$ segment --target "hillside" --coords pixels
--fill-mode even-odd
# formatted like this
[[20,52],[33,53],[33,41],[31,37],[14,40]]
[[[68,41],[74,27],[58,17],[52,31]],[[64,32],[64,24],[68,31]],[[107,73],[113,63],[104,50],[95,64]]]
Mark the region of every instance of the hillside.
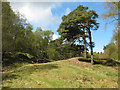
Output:
[[12,68],[11,70],[9,66],[9,71],[4,71],[3,74],[3,88],[117,88],[118,86],[117,82],[118,78],[118,69],[116,65],[116,67],[104,66],[99,64],[93,65],[90,64],[90,63],[78,61],[78,58],[72,58],[68,60],[57,61],[45,63],[37,64],[31,64],[25,63],[27,64],[22,64],[22,66]]

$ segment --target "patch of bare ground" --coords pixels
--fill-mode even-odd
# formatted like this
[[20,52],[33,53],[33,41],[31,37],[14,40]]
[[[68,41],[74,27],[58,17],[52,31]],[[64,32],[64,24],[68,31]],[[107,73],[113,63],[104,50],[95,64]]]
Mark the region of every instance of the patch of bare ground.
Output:
[[[69,64],[72,63],[76,65],[84,67],[88,67],[88,63],[89,65],[90,63],[83,62],[78,60],[80,57],[76,57],[68,59],[68,62]],[[116,69],[114,70],[119,70],[120,72],[120,68],[117,68],[120,66],[116,66],[114,67],[109,66],[106,68]],[[97,67],[97,64],[93,64],[95,65],[92,65],[92,67]]]
[[82,65],[84,63],[84,65],[87,63],[83,62],[81,62],[77,59],[79,59],[79,57],[76,57],[68,59],[68,63],[73,63],[77,65],[81,65],[80,64]]

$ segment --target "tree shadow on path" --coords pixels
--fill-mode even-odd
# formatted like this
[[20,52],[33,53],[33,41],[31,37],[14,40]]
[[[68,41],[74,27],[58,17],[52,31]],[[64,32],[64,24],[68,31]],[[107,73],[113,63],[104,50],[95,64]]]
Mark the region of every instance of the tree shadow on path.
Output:
[[[94,60],[94,64],[100,64],[106,66],[115,66],[120,65],[120,63],[112,60],[111,59],[103,60],[99,60],[101,59],[98,60]],[[92,60],[88,59],[81,58],[77,60],[84,62],[91,63],[91,61]]]

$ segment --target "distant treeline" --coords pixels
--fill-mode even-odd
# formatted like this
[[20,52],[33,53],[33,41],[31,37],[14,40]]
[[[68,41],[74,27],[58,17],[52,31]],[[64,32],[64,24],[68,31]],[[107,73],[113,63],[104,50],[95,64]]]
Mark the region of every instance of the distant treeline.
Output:
[[[75,26],[80,24],[71,25],[65,23],[70,23],[67,21],[71,20],[76,12],[77,11],[79,11],[79,8],[82,8],[83,12],[88,15],[90,15],[87,13],[92,13],[96,15],[95,11],[86,12],[88,11],[84,11],[88,9],[89,8],[85,7],[81,6],[81,5],[70,14],[68,16],[64,16],[62,17],[63,21],[60,26],[58,31],[61,36],[63,36],[55,40],[52,39],[52,37],[54,33],[50,30],[42,30],[41,27],[37,27],[37,28],[33,33],[33,26],[29,23],[27,23],[26,19],[22,18],[22,17],[19,12],[16,12],[16,13],[11,9],[10,4],[9,2],[3,2],[2,5],[2,54],[4,55],[8,52],[16,53],[18,52],[27,53],[35,57],[42,59],[60,60],[69,58],[74,57],[78,57],[83,56],[90,57],[90,55],[88,52],[88,47],[89,45],[91,49],[91,51],[94,46],[94,44],[91,40],[91,43],[87,43],[85,39],[85,38],[89,37],[91,39],[90,35],[91,35],[90,29],[89,31],[89,35],[85,35],[85,31],[83,32],[81,28],[85,27],[85,26],[79,28],[80,27],[77,27]],[[115,30],[114,33],[113,37],[110,44],[106,45],[104,48],[104,53],[93,53],[94,58],[106,58],[118,60],[118,30]],[[82,36],[84,40],[84,42],[78,45],[74,42],[73,44],[71,41],[71,40],[75,41],[77,39],[81,42],[78,38]],[[91,19],[92,23],[96,23],[95,24],[98,29],[96,21],[94,20],[96,18]],[[89,24],[86,24],[86,30],[88,29]],[[65,39],[66,37],[69,42],[66,42],[63,38]],[[82,19],[85,16],[82,16],[81,21],[82,20],[83,20],[82,23],[84,22],[84,19]],[[76,19],[73,21],[77,23],[79,22],[74,21],[78,19],[78,16],[77,19]],[[78,28],[76,32],[73,30],[77,28]],[[78,33],[82,33],[84,35],[79,34],[78,36]],[[77,14],[81,14],[83,13],[79,13]],[[71,16],[71,18],[68,17]],[[67,25],[69,26],[64,26]],[[66,30],[63,29],[65,28]],[[81,31],[78,30],[80,29]],[[74,35],[74,39],[73,37]]]
[[82,45],[78,45],[72,44],[68,42],[67,43],[63,41],[60,39],[52,40],[52,37],[54,33],[50,30],[42,30],[39,26],[33,33],[33,26],[29,23],[26,22],[26,19],[22,18],[18,11],[18,13],[13,12],[13,11],[10,6],[10,3],[8,2],[3,2],[2,5],[2,52],[4,56],[6,54],[4,53],[10,52],[14,53],[18,52],[29,53],[29,54],[35,56],[33,57],[38,57],[42,59],[51,59],[55,60],[64,59],[72,57],[82,56],[83,54],[84,46]]

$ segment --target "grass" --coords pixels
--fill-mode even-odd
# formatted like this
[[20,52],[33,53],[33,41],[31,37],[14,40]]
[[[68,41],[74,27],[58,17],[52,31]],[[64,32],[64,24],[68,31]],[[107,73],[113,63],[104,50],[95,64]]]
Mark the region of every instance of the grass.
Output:
[[25,63],[27,64],[20,64],[22,65],[15,67],[17,68],[10,68],[10,66],[5,68],[5,69],[9,68],[9,70],[8,72],[4,72],[2,76],[3,78],[3,88],[41,88],[118,88],[118,83],[117,85],[118,79],[118,70],[115,68],[119,68],[117,66],[115,67],[104,66],[99,64],[95,65],[91,65],[90,63],[77,61],[77,63],[81,63],[79,64],[73,63],[68,60],[61,60],[63,61],[58,61],[45,63],[37,64],[31,64]]

